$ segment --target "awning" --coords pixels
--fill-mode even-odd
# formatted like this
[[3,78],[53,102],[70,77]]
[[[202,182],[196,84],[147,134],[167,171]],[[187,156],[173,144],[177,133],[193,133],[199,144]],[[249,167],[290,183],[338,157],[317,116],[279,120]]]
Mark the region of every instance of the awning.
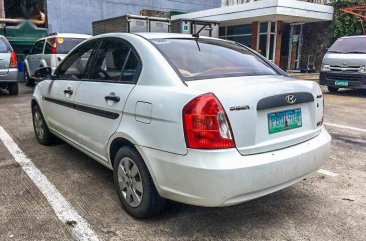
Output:
[[260,1],[253,1],[246,3],[224,7],[217,8],[180,15],[172,16],[172,20],[184,18],[203,20],[210,20],[219,21],[222,26],[230,25],[247,24],[256,21],[264,22],[267,21],[282,21],[288,23],[302,23],[326,21],[331,21],[333,18],[333,14],[334,10],[332,6],[311,3],[302,1],[292,0],[264,0]]

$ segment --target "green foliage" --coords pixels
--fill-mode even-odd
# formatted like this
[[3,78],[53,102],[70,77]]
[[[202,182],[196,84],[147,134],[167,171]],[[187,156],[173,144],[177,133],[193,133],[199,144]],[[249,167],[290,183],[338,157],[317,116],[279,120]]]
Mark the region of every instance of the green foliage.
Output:
[[332,24],[330,33],[332,38],[336,39],[340,37],[353,35],[357,35],[364,34],[363,32],[361,23],[359,18],[351,14],[342,12],[340,9],[342,8],[356,6],[366,4],[365,0],[357,1],[353,1],[339,0],[331,4],[334,8],[334,19]]

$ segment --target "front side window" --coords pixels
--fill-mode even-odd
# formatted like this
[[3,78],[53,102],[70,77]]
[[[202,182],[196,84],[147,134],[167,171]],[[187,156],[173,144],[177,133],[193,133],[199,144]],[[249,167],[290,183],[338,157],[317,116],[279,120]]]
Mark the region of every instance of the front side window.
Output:
[[36,43],[32,49],[32,54],[42,54],[43,50],[43,45],[44,47],[45,40],[41,40],[37,42]]
[[151,41],[163,54],[184,80],[191,80],[209,78],[231,77],[238,76],[274,75],[278,74],[273,68],[258,56],[244,47],[234,43],[220,40],[210,39],[155,39]]
[[97,41],[93,41],[84,44],[80,46],[71,53],[67,57],[58,68],[55,72],[55,77],[58,79],[66,79],[79,80],[85,78],[87,78],[86,74],[86,70],[90,60],[96,47],[98,43]]
[[103,42],[97,53],[90,77],[92,79],[103,81],[112,81],[133,82],[136,72],[138,64],[138,60],[131,48],[124,43],[121,39],[107,39],[103,41]]

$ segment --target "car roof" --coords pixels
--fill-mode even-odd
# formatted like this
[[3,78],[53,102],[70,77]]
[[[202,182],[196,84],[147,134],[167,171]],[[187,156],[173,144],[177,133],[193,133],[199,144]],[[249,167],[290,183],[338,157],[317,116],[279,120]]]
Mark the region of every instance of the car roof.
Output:
[[146,32],[143,32],[139,33],[135,33],[135,34],[147,39],[151,39],[168,38],[193,38],[193,36],[189,34],[171,33],[158,33]]
[[84,34],[70,33],[57,33],[55,34],[49,35],[42,38],[41,39],[51,38],[54,37],[71,38],[80,38],[87,39],[93,36]]
[[341,37],[342,39],[353,38],[366,38],[366,35],[356,35],[354,36],[347,36]]

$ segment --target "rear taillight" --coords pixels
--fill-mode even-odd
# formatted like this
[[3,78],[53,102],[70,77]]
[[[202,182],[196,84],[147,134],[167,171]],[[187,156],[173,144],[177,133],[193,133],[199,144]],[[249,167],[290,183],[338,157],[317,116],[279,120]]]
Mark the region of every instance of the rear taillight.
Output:
[[183,115],[184,129],[187,147],[197,149],[218,149],[231,148],[235,147],[235,144],[230,125],[225,112],[221,104],[214,94],[208,93],[195,98],[188,103],[183,109]]
[[52,44],[51,49],[51,54],[56,54],[57,52],[57,47],[56,38],[52,38],[51,41]]
[[17,65],[17,59],[16,55],[14,51],[12,51],[10,57],[10,61],[9,68],[15,68],[19,67]]

